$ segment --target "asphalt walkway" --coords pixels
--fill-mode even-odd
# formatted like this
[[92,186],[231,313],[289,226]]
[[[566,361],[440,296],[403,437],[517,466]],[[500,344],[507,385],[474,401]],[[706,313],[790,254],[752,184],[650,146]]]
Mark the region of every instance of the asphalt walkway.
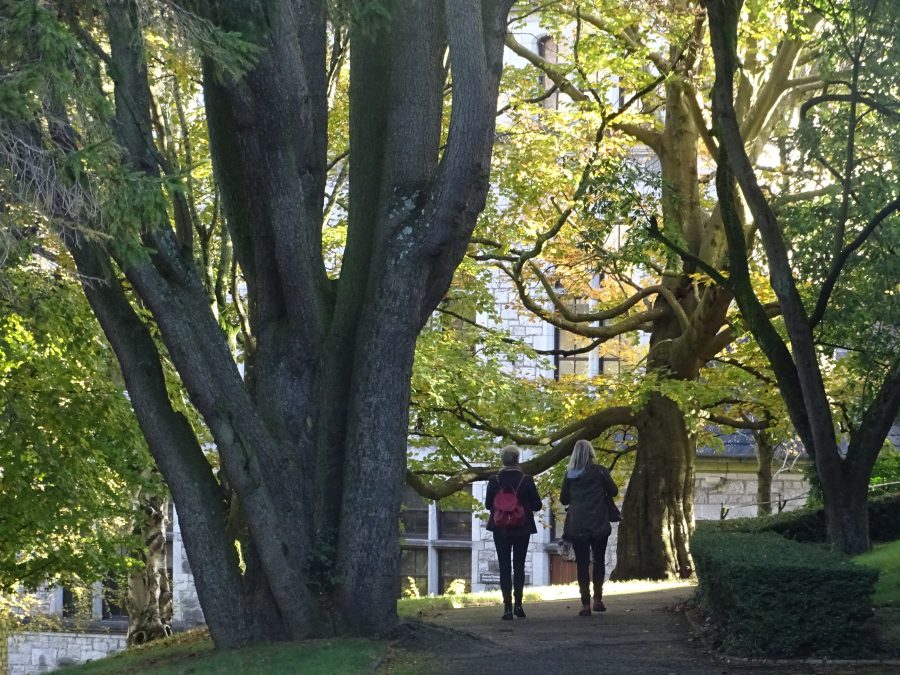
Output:
[[524,605],[528,618],[501,622],[502,607],[476,607],[438,612],[420,617],[434,626],[435,634],[419,647],[431,651],[431,658],[409,662],[403,672],[419,672],[414,664],[419,663],[422,672],[451,674],[511,673],[518,674],[621,673],[631,675],[685,673],[704,675],[731,673],[868,673],[897,672],[876,668],[797,663],[789,664],[730,662],[718,658],[698,639],[692,636],[689,623],[681,605],[693,595],[693,587],[682,585],[657,585],[647,591],[609,594],[603,599],[609,611],[586,617],[577,617],[579,600],[556,600]]

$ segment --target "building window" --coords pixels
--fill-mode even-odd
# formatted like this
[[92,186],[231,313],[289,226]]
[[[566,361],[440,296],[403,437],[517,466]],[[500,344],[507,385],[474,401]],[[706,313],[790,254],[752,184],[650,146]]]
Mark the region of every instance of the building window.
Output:
[[617,375],[621,374],[621,363],[619,358],[612,356],[604,356],[599,358],[598,369],[600,374]]
[[429,511],[428,502],[411,487],[406,486],[401,507],[401,537],[407,539],[428,539],[429,533]]
[[[439,504],[438,523],[438,538],[446,540],[461,540],[470,541],[472,534],[472,511],[471,506],[455,507],[441,507]],[[471,485],[468,485],[464,491],[471,495]]]
[[[573,376],[582,376],[586,377],[590,375],[591,350],[578,353],[570,353],[576,350],[583,349],[592,343],[592,338],[585,337],[556,327],[555,332],[555,350],[562,352],[570,352],[566,354],[557,354],[555,358],[555,378],[558,380],[564,377]],[[588,301],[580,298],[572,303],[572,308],[576,313],[587,313],[590,309]]]
[[555,542],[561,537],[563,533],[566,514],[566,509],[561,503],[557,502],[551,501],[551,505],[549,519],[550,538],[551,542]]
[[401,552],[400,577],[401,575],[400,593],[401,597],[418,597],[427,595],[428,589],[428,548],[403,548]]
[[102,618],[107,620],[112,619],[128,619],[127,612],[124,607],[125,601],[125,593],[127,589],[127,581],[125,572],[117,572],[107,576],[102,585]]
[[438,551],[439,570],[438,589],[438,594],[445,594],[449,591],[456,592],[471,592],[471,565],[472,554],[469,549],[444,549]]
[[64,585],[63,589],[62,606],[62,618],[73,618],[79,615],[79,600],[78,595],[70,588]]

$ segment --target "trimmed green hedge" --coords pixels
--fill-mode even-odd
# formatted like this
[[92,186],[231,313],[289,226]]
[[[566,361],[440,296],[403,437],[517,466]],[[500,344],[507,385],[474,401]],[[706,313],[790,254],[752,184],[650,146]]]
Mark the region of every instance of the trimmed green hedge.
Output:
[[719,645],[726,653],[765,657],[848,656],[859,654],[863,649],[863,623],[871,615],[870,598],[878,575],[877,571],[854,564],[849,559],[822,546],[796,543],[773,533],[726,532],[703,528],[693,536],[691,546],[699,581],[698,594],[701,607],[711,618]]
[[[826,539],[826,529],[824,509],[802,509],[769,516],[745,518],[721,521],[698,521],[698,528],[704,530],[713,529],[717,531],[754,533],[773,532],[786,538],[801,542],[814,543],[824,543]],[[888,542],[900,539],[900,493],[895,493],[872,496],[869,500],[869,515],[870,535],[872,542]]]

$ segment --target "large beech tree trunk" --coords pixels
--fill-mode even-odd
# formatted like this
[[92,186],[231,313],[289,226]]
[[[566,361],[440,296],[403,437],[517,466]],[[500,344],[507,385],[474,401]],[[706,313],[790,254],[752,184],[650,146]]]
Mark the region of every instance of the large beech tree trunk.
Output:
[[[733,291],[720,272],[726,265],[727,247],[720,206],[708,211],[702,206],[698,174],[699,146],[713,147],[705,122],[698,114],[689,83],[700,66],[696,60],[705,24],[699,16],[694,25],[693,44],[670,47],[669,59],[676,76],[665,81],[665,127],[657,134],[640,133],[637,138],[648,143],[660,161],[663,224],[659,236],[666,240],[666,245],[680,260],[663,281],[678,301],[671,317],[653,323],[646,369],[656,377],[686,380],[696,379],[705,365],[735,337],[724,320]],[[664,404],[652,398],[640,413],[637,465],[625,501],[617,551],[618,565],[612,576],[616,579],[678,577],[688,577],[694,568],[689,553],[689,538],[693,528],[693,441],[686,432],[683,415],[671,400]],[[793,106],[792,98],[782,96],[804,43],[796,39],[784,39],[758,87],[749,77],[741,81],[738,95],[741,119],[748,136],[752,158],[758,157],[771,133],[771,125]],[[686,10],[688,3],[677,0],[671,6]],[[758,61],[751,41],[749,61]],[[704,284],[697,284],[696,276],[706,276]]]
[[686,431],[683,414],[675,402],[654,392],[645,407],[637,414],[635,423],[639,435],[636,463],[629,482],[624,502],[625,520],[620,524],[618,534],[617,563],[611,578],[617,580],[641,578],[660,579],[689,577],[693,571],[689,548],[689,539],[693,529],[694,469],[695,444]]
[[[638,437],[636,465],[628,485],[618,537],[616,567],[611,576],[615,580],[651,578],[687,578],[694,572],[688,544],[693,528],[694,470],[695,442],[687,432],[684,415],[674,401],[654,392],[636,416]],[[716,213],[706,214],[700,207],[698,168],[699,129],[689,111],[685,93],[679,83],[666,83],[666,123],[655,149],[661,161],[663,232],[674,233],[686,243],[690,254],[712,266],[720,264],[723,239]],[[723,325],[730,295],[715,286],[696,287],[690,276],[698,268],[686,260],[683,269],[663,281],[678,304],[671,314],[653,323],[647,365],[648,373],[663,378],[687,380],[696,379]],[[674,61],[687,77],[692,67],[690,60]],[[657,299],[657,306],[669,304],[667,300]]]
[[[118,359],[139,422],[178,510],[185,546],[212,638],[219,647],[340,632],[371,635],[390,629],[396,622],[400,497],[405,478],[410,377],[417,334],[448,289],[486,198],[509,0],[470,1],[394,0],[348,4],[350,54],[350,167],[348,233],[339,277],[329,279],[323,256],[322,229],[329,156],[341,156],[345,148],[328,148],[326,40],[332,34],[325,0],[189,3],[200,19],[256,45],[248,71],[236,73],[202,45],[203,90],[213,165],[236,259],[246,283],[250,338],[243,344],[244,375],[218,322],[196,263],[183,190],[160,188],[180,181],[157,144],[143,34],[146,12],[131,0],[122,0],[70,20],[94,22],[79,37],[106,29],[104,44],[89,43],[92,57],[104,48],[116,106],[112,124],[125,172],[145,182],[130,221],[115,237],[80,235],[101,223],[73,222],[62,204],[41,202],[51,219],[66,226],[60,231],[84,281],[84,291]],[[78,151],[79,133],[67,115],[77,107],[54,90],[46,107],[52,118],[23,121],[23,147],[40,144],[69,154]],[[161,340],[193,405],[213,437],[220,461],[214,470],[189,422],[170,398],[157,340]],[[443,127],[447,80],[445,56],[449,62],[451,100],[448,134]],[[30,163],[18,176],[26,181],[53,168]],[[84,184],[101,178],[86,171],[67,179]]]

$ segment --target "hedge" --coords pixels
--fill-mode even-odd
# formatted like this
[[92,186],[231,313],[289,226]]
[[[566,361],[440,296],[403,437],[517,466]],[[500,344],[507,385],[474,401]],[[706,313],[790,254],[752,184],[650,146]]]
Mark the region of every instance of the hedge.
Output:
[[[704,530],[713,529],[718,531],[754,533],[773,532],[786,538],[801,542],[814,543],[823,543],[827,540],[824,510],[820,508],[807,508],[769,516],[743,518],[721,521],[698,521],[698,528]],[[900,539],[900,492],[871,496],[868,502],[870,537],[873,542],[888,542]]]
[[762,657],[843,657],[856,655],[863,651],[863,625],[871,614],[870,599],[878,575],[877,571],[852,563],[849,559],[822,546],[796,543],[771,532],[753,534],[702,529],[693,536],[691,546],[699,582],[698,597],[701,607],[711,619],[717,641],[725,653]]

